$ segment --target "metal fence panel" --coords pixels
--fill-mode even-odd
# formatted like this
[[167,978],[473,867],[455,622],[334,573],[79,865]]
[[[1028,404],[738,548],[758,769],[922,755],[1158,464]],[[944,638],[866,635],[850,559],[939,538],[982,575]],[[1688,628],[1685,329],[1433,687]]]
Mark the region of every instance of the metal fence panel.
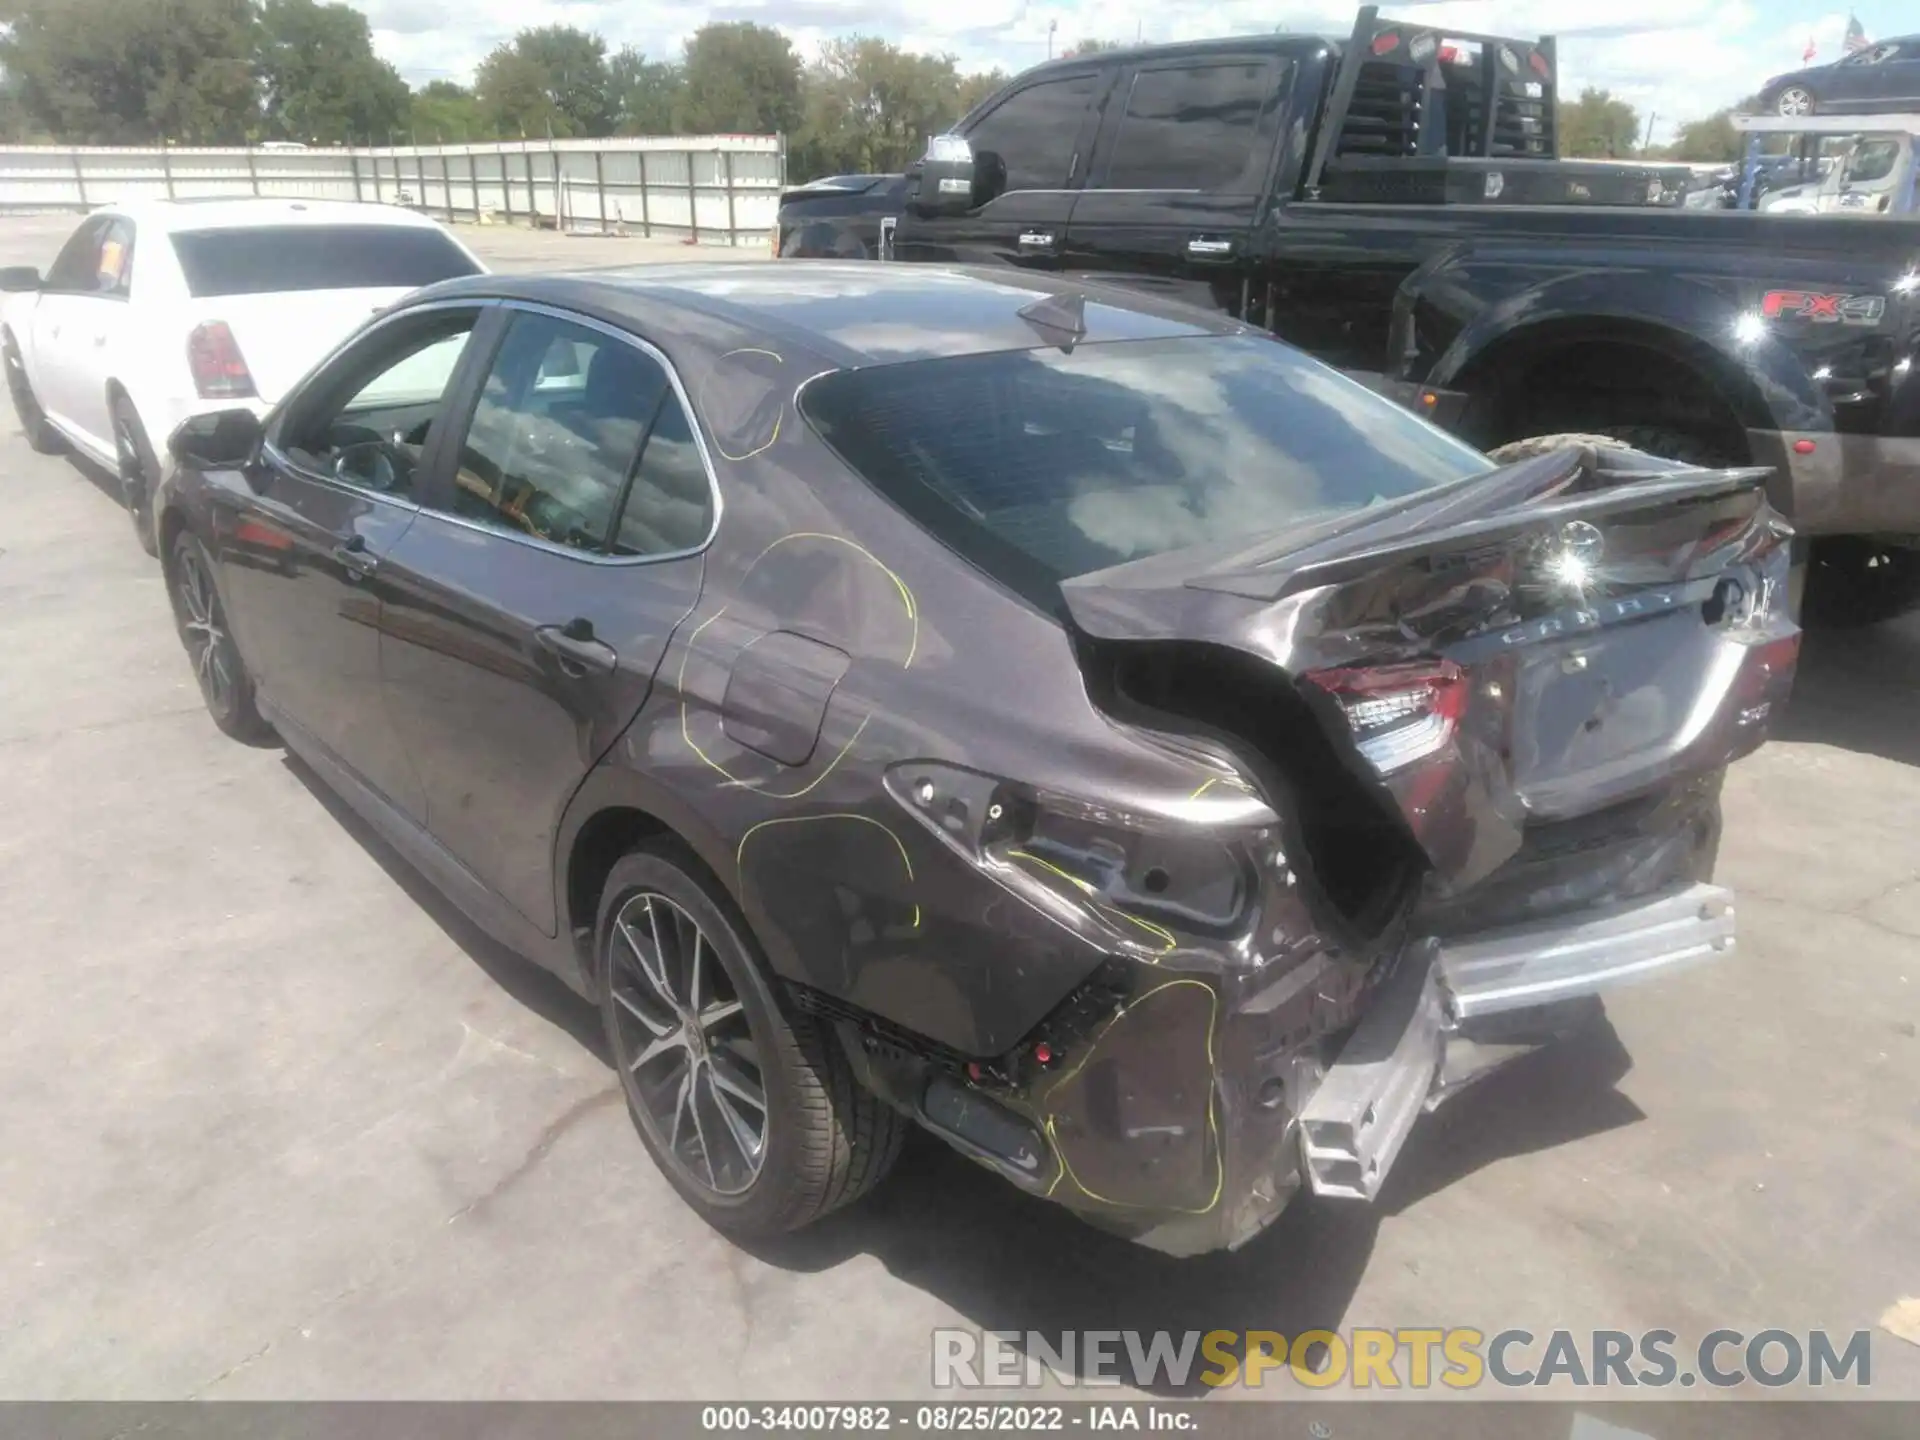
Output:
[[489,218],[575,230],[616,231],[718,244],[762,244],[773,224],[784,180],[785,150],[781,137],[731,135],[300,150],[0,146],[0,212],[81,210],[139,200],[260,196],[365,201],[410,206],[450,220]]

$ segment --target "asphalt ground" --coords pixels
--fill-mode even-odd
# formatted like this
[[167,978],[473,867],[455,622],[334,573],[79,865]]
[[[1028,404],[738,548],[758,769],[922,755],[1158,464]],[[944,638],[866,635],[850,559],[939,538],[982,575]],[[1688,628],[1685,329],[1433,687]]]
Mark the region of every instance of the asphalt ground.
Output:
[[[0,439],[0,898],[0,1396],[54,1398],[901,1398],[930,1395],[934,1328],[1158,1330],[1453,1326],[1677,1331],[1684,1345],[1714,1329],[1873,1330],[1872,1395],[1920,1398],[1920,1349],[1875,1326],[1920,1281],[1920,620],[1808,642],[1797,695],[1770,745],[1731,774],[1720,875],[1739,892],[1741,945],[1733,958],[1616,995],[1600,1032],[1519,1062],[1421,1122],[1374,1208],[1300,1202],[1242,1253],[1176,1263],[1100,1235],[925,1141],[874,1197],[803,1235],[748,1251],[706,1229],[659,1178],[629,1125],[591,1011],[554,980],[490,943],[284,753],[228,743],[206,718],[172,627],[158,567],[139,551],[107,477],[26,448],[8,412]],[[688,247],[471,227],[461,233],[494,263],[525,268],[685,258]],[[0,261],[46,265],[71,219],[0,220]]]

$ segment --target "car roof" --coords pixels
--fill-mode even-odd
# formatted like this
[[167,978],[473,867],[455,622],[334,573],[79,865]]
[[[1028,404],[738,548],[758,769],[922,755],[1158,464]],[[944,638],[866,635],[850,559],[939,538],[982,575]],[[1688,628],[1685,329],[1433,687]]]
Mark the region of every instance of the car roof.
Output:
[[268,197],[144,200],[105,205],[96,211],[126,216],[142,228],[170,233],[211,230],[316,225],[384,225],[405,228],[433,227],[437,224],[431,218],[398,206],[366,202]]
[[1084,343],[1240,333],[1245,328],[1232,320],[1120,287],[1017,270],[803,260],[673,264],[543,275],[485,275],[444,282],[420,294],[436,298],[475,294],[548,303],[627,323],[656,343],[715,329],[684,324],[690,314],[718,322],[719,332],[701,336],[707,349],[755,343],[797,343],[831,366],[848,367],[1059,345],[1064,334],[1050,325],[1047,310],[1025,318],[1019,312],[1056,297],[1067,304],[1053,316],[1084,315]]

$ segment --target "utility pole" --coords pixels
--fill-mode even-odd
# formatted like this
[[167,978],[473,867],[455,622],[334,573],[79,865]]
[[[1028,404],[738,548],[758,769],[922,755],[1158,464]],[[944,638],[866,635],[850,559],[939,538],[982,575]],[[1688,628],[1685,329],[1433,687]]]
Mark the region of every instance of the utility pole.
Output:
[[1651,148],[1654,125],[1657,120],[1657,112],[1650,112],[1644,138],[1641,147],[1642,155]]
[[1049,60],[1053,59],[1054,40],[1057,29],[1057,19],[1049,21],[1047,36],[1047,51]]

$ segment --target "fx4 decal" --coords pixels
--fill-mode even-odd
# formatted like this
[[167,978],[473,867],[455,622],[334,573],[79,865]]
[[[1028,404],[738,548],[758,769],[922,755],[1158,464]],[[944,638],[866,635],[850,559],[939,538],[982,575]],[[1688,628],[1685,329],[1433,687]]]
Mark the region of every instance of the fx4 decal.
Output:
[[1884,296],[1823,293],[1792,290],[1774,290],[1766,293],[1762,300],[1762,313],[1768,319],[1799,319],[1828,324],[1877,325],[1884,316],[1886,305]]

